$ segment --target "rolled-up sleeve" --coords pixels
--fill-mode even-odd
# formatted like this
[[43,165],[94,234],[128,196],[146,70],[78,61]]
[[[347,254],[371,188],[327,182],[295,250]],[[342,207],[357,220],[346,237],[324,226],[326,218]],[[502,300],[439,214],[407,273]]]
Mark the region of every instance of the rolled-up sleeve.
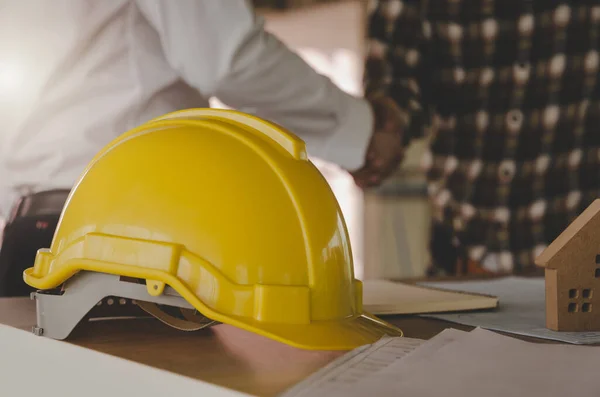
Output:
[[247,1],[239,0],[218,1],[212,0],[138,0],[137,4],[142,12],[159,33],[164,53],[169,63],[189,85],[196,88],[206,97],[216,97],[230,107],[260,116],[279,124],[293,132],[305,141],[310,155],[335,163],[350,170],[361,167],[373,127],[372,109],[364,99],[355,97],[341,90],[328,78],[318,73],[301,58],[273,35],[265,31],[263,19],[255,14],[252,7]]

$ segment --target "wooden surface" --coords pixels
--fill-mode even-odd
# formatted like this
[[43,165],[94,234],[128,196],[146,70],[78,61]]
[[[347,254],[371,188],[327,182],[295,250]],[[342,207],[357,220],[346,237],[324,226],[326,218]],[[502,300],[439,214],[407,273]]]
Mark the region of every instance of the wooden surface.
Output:
[[[153,319],[86,322],[79,325],[66,343],[71,343],[84,347],[208,382],[257,396],[275,396],[308,376],[344,353],[300,350],[227,325],[219,325],[207,330],[190,333],[173,329]],[[400,327],[407,337],[428,339],[449,327],[461,330],[471,330],[473,327],[413,316],[381,316],[386,320]],[[35,303],[27,298],[0,298],[0,323],[27,330],[35,323]],[[552,343],[556,342],[525,337],[517,338],[540,343]]]
[[[138,319],[128,320],[92,322],[80,324],[67,342],[109,354],[258,396],[275,396],[319,369],[344,352],[315,352],[296,349],[227,325],[219,325],[207,330],[191,333],[172,329],[155,320]],[[0,298],[0,323],[27,330],[35,323],[35,304],[27,298]],[[435,320],[429,320],[411,316],[403,317],[385,317],[403,329],[407,337],[428,339],[448,327],[466,330],[471,328]]]

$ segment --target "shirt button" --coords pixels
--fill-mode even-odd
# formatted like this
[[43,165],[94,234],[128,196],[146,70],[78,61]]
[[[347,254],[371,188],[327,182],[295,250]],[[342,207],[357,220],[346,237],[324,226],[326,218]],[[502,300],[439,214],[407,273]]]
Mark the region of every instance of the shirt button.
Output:
[[519,131],[522,125],[524,116],[522,112],[518,110],[512,110],[507,113],[506,118],[506,122],[508,129],[511,133],[515,133]]
[[562,75],[565,69],[566,62],[566,58],[564,54],[556,54],[552,59],[549,64],[549,74],[553,77],[558,77]]
[[456,68],[454,71],[454,78],[456,82],[456,83],[461,84],[463,83],[466,77],[466,73],[464,69],[462,68]]
[[510,217],[510,212],[508,208],[502,207],[501,208],[497,208],[494,212],[493,217],[496,222],[500,225],[507,225],[509,221]]
[[531,68],[529,64],[525,62],[519,62],[514,65],[514,68],[513,73],[515,81],[519,84],[524,84],[528,79],[530,75],[530,72]]
[[489,42],[494,40],[498,32],[498,22],[492,19],[488,19],[483,22],[482,27],[482,35],[485,40]]
[[562,27],[566,26],[570,19],[571,15],[571,8],[567,5],[562,5],[556,8],[554,15],[554,22],[558,27]]
[[529,209],[529,215],[531,219],[535,221],[539,221],[543,217],[545,213],[547,208],[547,203],[543,200],[537,200],[537,201],[533,203]]
[[519,32],[523,35],[528,36],[532,33],[534,25],[534,19],[533,15],[529,14],[525,14],[527,15],[523,15],[519,18],[518,25]]
[[484,111],[479,111],[476,116],[475,119],[475,124],[479,132],[481,132],[485,131],[488,126],[489,122],[489,114]]
[[[553,105],[548,107],[544,110],[543,117],[543,124],[546,129],[553,129],[556,125],[560,117],[560,109],[557,105]],[[545,137],[550,135],[546,134],[545,133]]]
[[470,204],[466,203],[462,204],[462,205],[460,210],[461,214],[465,221],[469,221],[470,220],[474,217],[476,213],[476,209]]
[[[483,163],[480,159],[476,159],[469,165],[467,173],[468,177],[471,181],[476,179],[480,174],[483,168]],[[600,157],[600,149],[599,151],[599,159]]]
[[463,34],[463,30],[461,26],[454,23],[450,23],[447,28],[448,28],[448,36],[451,41],[455,43],[459,42],[462,38]]
[[481,71],[480,78],[480,85],[488,87],[494,78],[494,70],[490,68],[486,68]]
[[514,161],[510,160],[504,160],[500,165],[498,170],[498,174],[499,180],[503,183],[508,183],[513,180],[516,173],[516,166]]
[[574,191],[570,193],[569,193],[567,197],[566,204],[567,208],[572,211],[576,209],[580,202],[582,197],[582,193],[578,191]]
[[585,57],[584,64],[585,70],[588,72],[592,73],[596,71],[598,67],[599,63],[599,58],[600,58],[597,51],[590,51]]

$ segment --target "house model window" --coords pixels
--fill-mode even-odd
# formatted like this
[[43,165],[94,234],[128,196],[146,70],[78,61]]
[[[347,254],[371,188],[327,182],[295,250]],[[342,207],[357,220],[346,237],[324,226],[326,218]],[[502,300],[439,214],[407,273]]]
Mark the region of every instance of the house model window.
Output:
[[600,331],[600,199],[597,199],[558,236],[552,243],[536,260],[536,264],[545,268],[546,320],[547,328],[557,331]]

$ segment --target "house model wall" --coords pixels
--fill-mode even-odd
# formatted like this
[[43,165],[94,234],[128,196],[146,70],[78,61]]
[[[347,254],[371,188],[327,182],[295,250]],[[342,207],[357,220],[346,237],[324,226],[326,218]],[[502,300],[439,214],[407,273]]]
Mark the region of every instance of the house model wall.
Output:
[[600,199],[596,200],[562,233],[556,239],[536,260],[537,265],[545,268],[546,318],[546,327],[556,331],[600,331]]

